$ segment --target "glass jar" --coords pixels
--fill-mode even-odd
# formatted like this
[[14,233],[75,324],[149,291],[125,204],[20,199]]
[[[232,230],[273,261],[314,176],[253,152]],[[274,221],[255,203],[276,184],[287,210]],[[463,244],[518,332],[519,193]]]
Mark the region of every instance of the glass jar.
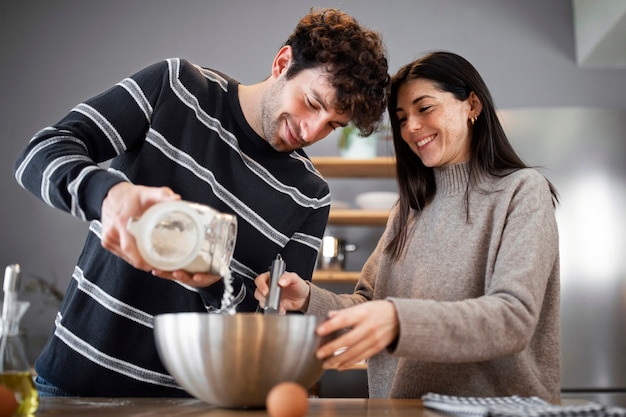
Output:
[[128,225],[128,229],[135,237],[138,249],[145,261],[156,269],[164,271],[185,270],[192,273],[207,273],[224,276],[232,259],[237,233],[237,220],[235,216],[219,212],[205,205],[186,201],[168,201],[153,205],[138,219],[132,219]]

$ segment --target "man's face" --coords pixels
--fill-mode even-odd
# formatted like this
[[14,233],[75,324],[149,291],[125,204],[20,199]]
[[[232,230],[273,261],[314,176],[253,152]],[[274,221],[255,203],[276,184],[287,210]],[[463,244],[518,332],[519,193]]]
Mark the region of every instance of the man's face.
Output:
[[328,73],[321,68],[303,70],[287,81],[285,71],[277,78],[262,98],[260,111],[263,136],[274,149],[284,152],[293,150],[308,146],[324,138],[336,128],[347,125],[350,120],[350,115],[346,113],[338,113],[335,109],[336,92],[327,79]]

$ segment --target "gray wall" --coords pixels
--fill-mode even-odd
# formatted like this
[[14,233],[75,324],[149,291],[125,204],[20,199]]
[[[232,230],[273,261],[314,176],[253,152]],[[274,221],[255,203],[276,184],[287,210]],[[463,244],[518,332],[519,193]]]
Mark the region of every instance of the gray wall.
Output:
[[[430,49],[448,49],[464,55],[479,69],[490,86],[497,105],[502,108],[563,106],[626,109],[626,69],[589,69],[576,66],[571,0],[355,0],[351,1],[251,0],[208,1],[134,0],[92,1],[88,0],[18,1],[0,4],[0,90],[2,97],[0,104],[0,191],[3,197],[0,206],[0,266],[16,262],[21,263],[28,281],[39,275],[65,289],[87,230],[87,225],[43,204],[17,186],[12,175],[15,157],[37,130],[58,120],[73,106],[156,60],[177,56],[219,69],[246,83],[258,82],[269,73],[272,58],[297,21],[312,6],[334,6],[348,11],[366,25],[382,32],[389,51],[391,72]],[[31,351],[36,352],[47,335],[53,320],[53,309],[42,303],[51,301],[29,293],[35,304],[25,319]],[[333,137],[311,149],[311,154],[336,154]],[[383,188],[390,185],[372,183],[369,188]],[[589,126],[589,138],[593,140],[594,126]]]

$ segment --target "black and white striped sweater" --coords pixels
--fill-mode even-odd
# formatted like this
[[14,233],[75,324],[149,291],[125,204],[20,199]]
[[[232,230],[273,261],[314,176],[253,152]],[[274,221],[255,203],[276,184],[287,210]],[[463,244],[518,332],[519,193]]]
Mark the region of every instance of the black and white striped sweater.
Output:
[[[189,311],[206,312],[220,309],[224,286],[222,282],[201,290],[190,288],[136,269],[101,247],[100,207],[109,188],[122,180],[149,186],[169,186],[186,200],[199,202],[238,217],[238,236],[231,269],[238,311],[255,311],[257,304],[253,296],[255,277],[268,269],[277,252],[281,254],[289,270],[310,278],[328,217],[330,198],[328,185],[315,169],[303,151],[284,153],[273,150],[245,121],[238,99],[237,82],[216,71],[205,69],[181,59],[170,59],[155,64],[120,82],[107,91],[77,106],[60,122],[37,133],[17,160],[14,173],[18,183],[48,204],[91,222],[88,236],[55,322],[55,329],[36,364],[38,374],[61,389],[80,396],[173,396],[186,395],[165,370],[158,357],[153,338],[153,318],[160,313]],[[109,167],[104,169],[102,163],[111,160]]]

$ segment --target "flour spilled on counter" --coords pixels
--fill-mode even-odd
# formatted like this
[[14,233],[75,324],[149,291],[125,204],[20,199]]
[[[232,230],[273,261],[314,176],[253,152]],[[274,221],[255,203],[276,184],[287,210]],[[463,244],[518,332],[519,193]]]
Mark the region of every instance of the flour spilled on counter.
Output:
[[107,399],[107,402],[96,400],[91,401],[89,400],[84,400],[77,398],[72,401],[72,405],[82,406],[86,406],[98,408],[107,408],[125,406],[130,406],[134,403],[132,401],[124,399],[120,400],[112,399]]

